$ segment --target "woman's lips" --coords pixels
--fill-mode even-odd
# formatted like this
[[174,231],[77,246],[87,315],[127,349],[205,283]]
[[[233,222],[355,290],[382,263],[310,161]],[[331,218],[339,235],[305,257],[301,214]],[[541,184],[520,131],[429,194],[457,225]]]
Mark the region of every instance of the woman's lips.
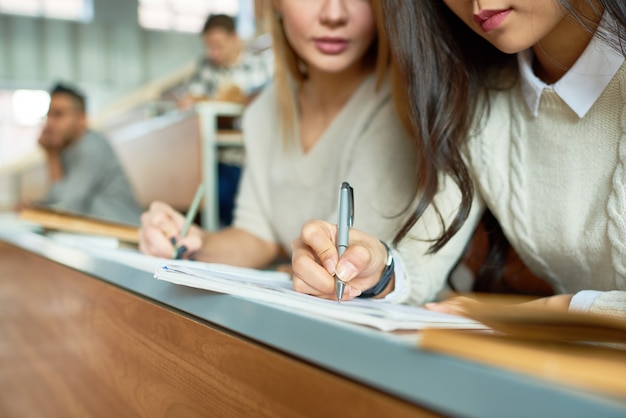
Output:
[[333,55],[339,54],[343,52],[347,48],[349,44],[348,40],[341,38],[321,37],[323,38],[314,38],[314,43],[317,49],[324,54]]
[[474,14],[473,18],[476,23],[480,25],[484,32],[488,32],[493,30],[499,27],[508,14],[513,10],[511,9],[503,9],[499,10],[481,10],[478,14]]

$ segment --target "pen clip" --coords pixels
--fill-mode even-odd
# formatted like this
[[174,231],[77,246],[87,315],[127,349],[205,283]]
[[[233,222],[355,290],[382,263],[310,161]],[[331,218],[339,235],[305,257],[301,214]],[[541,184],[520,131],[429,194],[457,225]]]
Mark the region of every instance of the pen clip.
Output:
[[352,187],[350,186],[348,182],[343,182],[341,187],[345,189],[347,189],[348,195],[348,225],[350,228],[353,226],[354,220],[354,191]]
[[349,204],[350,208],[349,221],[349,226],[352,227],[354,222],[354,194],[353,189],[350,185],[349,188]]

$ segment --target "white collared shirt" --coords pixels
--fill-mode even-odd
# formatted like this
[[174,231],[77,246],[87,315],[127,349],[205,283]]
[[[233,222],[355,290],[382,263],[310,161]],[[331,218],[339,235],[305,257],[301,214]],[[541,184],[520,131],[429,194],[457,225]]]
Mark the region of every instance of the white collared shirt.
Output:
[[596,34],[583,53],[572,67],[555,83],[548,85],[537,77],[532,70],[532,64],[534,56],[531,48],[518,54],[518,63],[520,71],[522,92],[529,109],[534,116],[538,116],[540,100],[544,89],[551,89],[582,119],[600,96],[606,87],[617,72],[624,60],[624,56],[617,51],[600,36]]
[[[624,61],[624,56],[613,48],[605,39],[596,34],[574,65],[556,82],[549,85],[539,79],[532,70],[532,64],[534,56],[532,48],[518,54],[518,62],[520,73],[520,79],[523,96],[529,109],[534,116],[538,116],[541,96],[544,89],[551,89],[577,114],[579,118],[583,118],[600,96],[622,65]],[[569,310],[587,312],[601,292],[588,290],[576,293],[570,303]]]

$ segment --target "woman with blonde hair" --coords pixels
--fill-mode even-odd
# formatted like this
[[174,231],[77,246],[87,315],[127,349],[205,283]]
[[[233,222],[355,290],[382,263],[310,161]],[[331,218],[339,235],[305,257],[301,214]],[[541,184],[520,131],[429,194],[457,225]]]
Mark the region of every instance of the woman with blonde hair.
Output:
[[290,243],[299,235],[301,225],[312,217],[336,222],[339,186],[346,180],[355,190],[355,226],[388,241],[405,220],[413,189],[415,165],[413,146],[397,116],[391,97],[388,43],[381,30],[380,7],[378,1],[348,0],[275,0],[269,3],[275,58],[275,81],[264,90],[245,111],[243,122],[246,161],[236,203],[233,226],[217,231],[204,231],[195,225],[184,239],[177,235],[184,221],[183,216],[163,203],[155,202],[142,217],[140,250],[148,254],[170,257],[173,242],[186,248],[185,258],[257,268],[265,267],[276,261],[281,253],[291,253]]

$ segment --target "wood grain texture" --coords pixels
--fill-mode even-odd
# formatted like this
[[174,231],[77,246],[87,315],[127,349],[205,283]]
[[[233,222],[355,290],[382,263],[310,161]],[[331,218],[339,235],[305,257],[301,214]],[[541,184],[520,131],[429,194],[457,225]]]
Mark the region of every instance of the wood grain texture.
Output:
[[138,227],[134,226],[126,225],[100,219],[91,218],[88,216],[69,213],[57,212],[51,209],[37,208],[28,208],[20,211],[19,216],[21,220],[29,221],[37,224],[45,228],[61,231],[81,233],[106,236],[116,238],[121,241],[137,244],[139,241]]
[[561,386],[582,388],[586,391],[615,396],[622,399],[626,399],[626,351],[605,347],[561,342],[557,341],[519,338],[510,336],[486,334],[459,330],[427,329],[422,331],[419,344],[420,348],[450,355],[530,375],[553,382]]
[[4,243],[0,243],[0,393],[0,417],[316,417],[337,416],[372,417],[389,416],[397,417],[436,416],[431,412],[315,367],[273,350],[188,317],[99,280]]

